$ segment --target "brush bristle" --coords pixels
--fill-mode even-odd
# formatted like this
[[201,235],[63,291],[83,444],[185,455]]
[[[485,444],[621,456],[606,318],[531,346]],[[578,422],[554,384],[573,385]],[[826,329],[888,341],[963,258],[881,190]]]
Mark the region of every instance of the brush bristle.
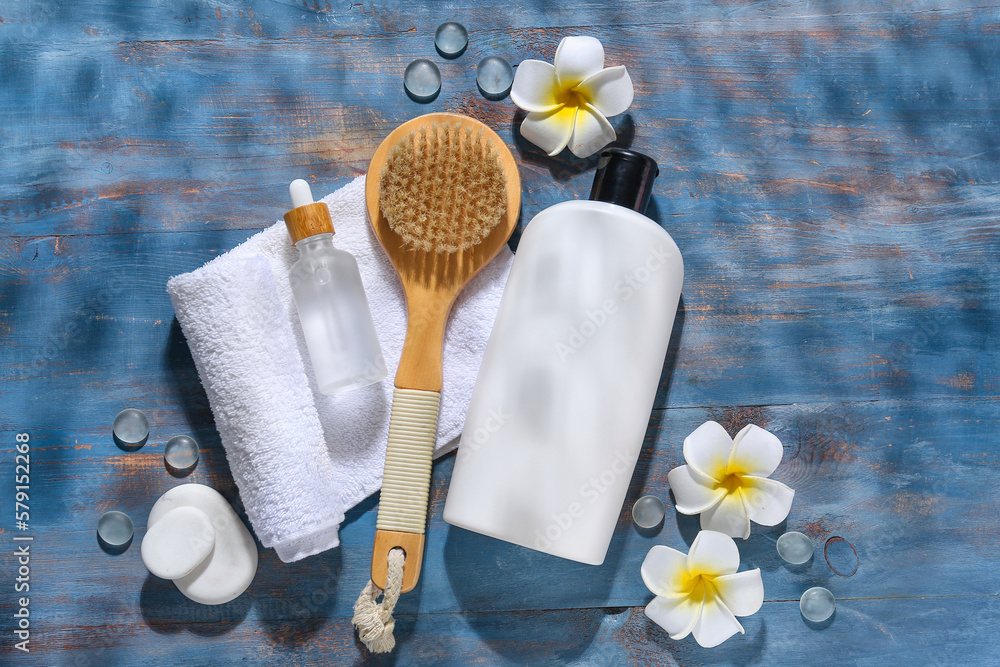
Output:
[[489,145],[481,130],[474,132],[459,125],[434,123],[411,133],[390,149],[380,176],[380,208],[391,229],[401,237],[408,248],[445,253],[467,250],[486,238],[504,217],[506,206],[506,180],[497,153]]

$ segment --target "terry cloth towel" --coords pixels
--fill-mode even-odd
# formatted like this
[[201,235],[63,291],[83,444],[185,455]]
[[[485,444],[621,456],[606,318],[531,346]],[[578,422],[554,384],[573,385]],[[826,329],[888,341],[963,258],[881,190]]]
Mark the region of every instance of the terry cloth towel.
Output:
[[[338,529],[346,511],[380,488],[395,372],[405,336],[405,300],[398,278],[366,221],[363,175],[322,200],[328,204],[335,229],[334,244],[356,256],[389,374],[384,381],[343,395],[329,396],[319,394],[286,275],[297,257],[283,222],[278,222],[198,269],[169,279],[167,289],[210,403],[227,457],[250,521],[263,546],[273,547],[282,561],[292,562],[339,545]],[[446,332],[437,455],[451,449],[462,428],[468,404],[513,256],[507,247],[463,290],[453,309]]]

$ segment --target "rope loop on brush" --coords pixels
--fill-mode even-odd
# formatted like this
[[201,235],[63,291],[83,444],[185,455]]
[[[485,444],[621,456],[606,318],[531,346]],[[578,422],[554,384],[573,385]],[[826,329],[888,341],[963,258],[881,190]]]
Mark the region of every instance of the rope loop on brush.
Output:
[[[383,592],[371,579],[363,590],[354,606],[353,624],[357,628],[360,639],[372,653],[388,653],[395,647],[393,611],[401,593],[405,555],[404,551],[399,547],[389,550],[386,588]],[[379,604],[375,601],[380,595],[384,596]]]

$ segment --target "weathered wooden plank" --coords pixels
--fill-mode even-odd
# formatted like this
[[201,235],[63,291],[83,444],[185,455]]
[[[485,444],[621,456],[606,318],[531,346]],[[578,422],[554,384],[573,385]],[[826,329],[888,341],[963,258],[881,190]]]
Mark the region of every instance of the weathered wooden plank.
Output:
[[[344,664],[387,665],[667,665],[794,664],[817,665],[844,661],[867,667],[889,664],[996,665],[994,646],[982,637],[991,633],[999,615],[996,595],[947,599],[841,599],[832,623],[808,624],[799,614],[797,601],[770,602],[755,616],[741,620],[746,631],[714,649],[702,649],[690,638],[675,642],[644,617],[640,608],[470,614],[398,615],[396,625],[399,642],[395,653],[385,657],[368,654],[355,641],[349,621],[302,616],[293,621],[260,621],[255,608],[208,623],[193,618],[134,614],[134,621],[113,634],[102,624],[61,627],[44,640],[44,656],[58,654],[62,664],[86,667],[135,664],[137,654],[157,665],[188,665],[193,661],[211,665],[278,664],[294,666]],[[957,625],[955,617],[969,619],[968,625]],[[190,654],[179,649],[181,644],[191,647]],[[124,605],[134,609],[134,599]]]
[[[495,52],[512,59],[550,56],[565,30],[527,31],[481,15],[490,35],[457,61],[441,61],[446,88],[434,103],[420,106],[405,98],[399,76],[409,59],[433,54],[430,24],[384,38],[388,27],[340,38],[303,28],[284,39],[125,40],[108,50],[103,39],[80,48],[15,45],[5,54],[5,86],[0,93],[6,145],[19,155],[0,168],[0,230],[27,235],[111,231],[253,227],[280,208],[283,183],[301,173],[336,180],[362,172],[379,139],[401,121],[425,111],[458,110],[488,121],[517,149],[524,174],[526,219],[546,205],[588,192],[592,161],[546,157],[518,136],[519,117],[510,101],[486,102],[475,91],[473,66],[480,56]],[[723,223],[746,224],[739,212],[796,211],[791,220],[866,219],[879,207],[954,205],[960,213],[970,212],[959,186],[998,183],[994,124],[999,96],[993,64],[1000,53],[989,11],[960,10],[892,14],[893,21],[873,22],[868,14],[745,19],[681,25],[660,5],[643,30],[596,25],[592,32],[606,41],[609,61],[628,63],[638,92],[630,115],[617,119],[623,142],[652,153],[665,168],[659,187],[662,213],[710,213]],[[600,25],[608,13],[588,5],[581,15]],[[996,190],[983,194],[995,204]]]
[[[192,1],[171,3],[91,2],[56,8],[47,2],[28,0],[24,2],[4,2],[1,6],[0,39],[12,42],[35,41],[42,34],[53,44],[102,43],[139,40],[177,40],[227,37],[272,38],[306,34],[322,30],[341,38],[364,35],[376,38],[416,29],[431,31],[442,21],[452,19],[463,21],[472,32],[486,32],[495,23],[527,30],[613,27],[621,29],[659,23],[681,27],[695,23],[741,22],[757,19],[815,18],[817,11],[808,3],[744,0],[717,0],[713,2],[675,2],[666,7],[656,0],[634,0],[626,10],[599,0],[577,0],[571,4],[536,7],[516,5],[485,6],[472,0],[452,0],[442,7],[440,3],[412,3],[403,9],[390,3],[350,2],[343,0],[254,0],[207,3]],[[854,20],[891,19],[912,14],[930,13],[942,17],[954,12],[968,14],[996,7],[992,1],[942,3],[937,0],[833,0],[825,4],[823,13],[846,23]]]
[[[34,436],[32,501],[35,652],[23,664],[177,664],[398,662],[402,664],[825,664],[833,658],[858,664],[996,664],[998,512],[989,491],[998,487],[998,252],[1000,61],[996,2],[831,0],[822,4],[733,0],[613,3],[583,0],[551,5],[250,1],[237,3],[0,2],[0,406],[0,479],[13,475],[9,435],[26,428]],[[264,551],[258,579],[244,597],[220,608],[199,607],[143,572],[137,548],[151,501],[178,481],[163,470],[160,448],[170,434],[193,432],[204,446],[200,468],[187,479],[211,484],[239,503],[204,396],[162,286],[170,275],[196,267],[281,215],[289,178],[308,174],[324,192],[361,173],[380,138],[402,120],[429,110],[457,110],[488,121],[514,147],[525,179],[524,221],[549,204],[588,193],[593,161],[546,157],[519,138],[513,104],[488,102],[477,95],[471,70],[482,55],[550,59],[561,36],[590,33],[604,40],[610,64],[627,63],[638,91],[629,115],[615,120],[623,142],[655,155],[662,169],[651,214],[674,235],[685,254],[688,278],[678,336],[628,501],[647,491],[663,495],[683,436],[708,417],[734,430],[749,421],[769,426],[787,446],[779,477],[799,490],[787,527],[805,531],[828,550],[839,576],[821,553],[805,568],[789,568],[773,552],[774,531],[762,530],[741,544],[744,562],[763,569],[768,601],[741,636],[712,651],[667,640],[638,610],[650,597],[638,577],[638,563],[654,542],[684,547],[697,523],[673,515],[656,535],[638,534],[623,511],[608,562],[600,568],[578,566],[448,527],[439,517],[452,459],[436,464],[427,563],[420,588],[399,604],[398,653],[380,661],[363,654],[346,620],[364,578],[374,525],[374,498],[350,513],[340,549],[288,567]],[[440,61],[446,86],[433,105],[412,104],[400,91],[400,70],[418,55]],[[93,533],[97,515],[114,505],[137,518],[137,542],[119,557],[100,551]],[[151,443],[127,455],[110,443],[110,419],[129,403],[145,409],[154,422]],[[829,586],[842,602],[827,628],[805,625],[793,600],[814,582]],[[473,32],[469,52],[456,62],[435,57],[430,39],[435,25],[455,17]],[[10,536],[9,497],[0,496],[0,535]]]
[[[996,396],[1000,385],[1000,353],[996,345],[1000,303],[992,286],[1000,282],[1000,227],[956,217],[954,227],[935,227],[929,221],[892,226],[861,222],[832,227],[768,222],[723,233],[708,232],[710,221],[670,218],[686,259],[686,282],[681,315],[658,402],[661,407],[786,403],[801,401],[960,396]],[[194,394],[203,416],[205,402],[164,286],[169,276],[189,270],[243,240],[250,232],[220,230],[162,234],[17,238],[0,241],[0,295],[7,333],[0,344],[0,396],[9,396],[20,418],[71,430],[94,428],[96,411],[76,421],[61,412],[58,420],[45,411],[43,396],[82,397],[108,415],[133,402],[176,411]],[[97,392],[80,384],[85,379],[99,383]]]
[[[683,460],[679,449],[683,437],[705,419],[716,418],[733,432],[749,421],[769,428],[784,441],[785,459],[775,476],[796,488],[797,494],[787,525],[772,529],[757,527],[749,540],[739,542],[744,566],[762,568],[768,601],[794,600],[810,585],[824,585],[840,598],[886,598],[994,596],[1000,593],[1000,559],[990,537],[1000,528],[995,501],[978,490],[1000,488],[994,427],[998,399],[886,401],[713,409],[671,409],[655,414],[645,449],[632,481],[606,563],[598,567],[576,564],[448,526],[440,518],[454,457],[447,457],[435,465],[425,563],[419,588],[399,601],[402,614],[471,613],[640,606],[652,598],[639,577],[639,565],[652,544],[666,544],[685,550],[697,531],[697,520],[673,512],[665,474]],[[32,512],[35,535],[33,571],[39,583],[33,612],[44,627],[69,627],[92,615],[97,600],[113,595],[101,608],[107,620],[119,628],[135,623],[136,606],[127,601],[140,596],[144,613],[159,615],[167,624],[218,619],[217,613],[186,602],[171,586],[148,576],[138,551],[149,507],[162,492],[183,481],[209,483],[240,507],[218,440],[202,436],[203,456],[197,471],[185,480],[174,479],[162,467],[162,444],[180,428],[161,428],[155,418],[151,442],[136,453],[121,453],[105,434],[62,434],[55,428],[34,431]],[[262,550],[258,578],[241,600],[218,610],[221,617],[253,608],[270,623],[291,620],[304,613],[297,600],[316,618],[347,618],[367,575],[375,518],[373,497],[348,514],[340,548],[292,565],[281,564],[271,550]],[[99,550],[94,533],[97,517],[110,508],[130,513],[137,525],[136,540],[126,553],[114,557]],[[773,543],[785,527],[809,533],[817,549],[813,561],[804,566],[787,566],[777,555]],[[659,531],[638,531],[631,523],[627,507],[644,493],[656,493],[668,502],[667,520]],[[10,450],[0,465],[0,476],[13,474]]]

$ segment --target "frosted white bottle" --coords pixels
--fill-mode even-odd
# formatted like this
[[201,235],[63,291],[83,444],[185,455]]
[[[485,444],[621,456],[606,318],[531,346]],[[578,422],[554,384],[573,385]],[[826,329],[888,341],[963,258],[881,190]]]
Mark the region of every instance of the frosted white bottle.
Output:
[[356,260],[350,253],[335,248],[333,244],[334,231],[327,204],[313,201],[308,182],[298,179],[289,186],[294,208],[284,215],[289,234],[301,255],[288,272],[290,284],[318,387],[322,394],[341,393],[372,384],[386,377],[387,372]]
[[602,155],[590,201],[570,201],[547,208],[529,222],[519,244],[472,396],[444,509],[444,519],[453,525],[575,561],[597,565],[604,561],[646,432],[666,354],[683,281],[683,261],[674,240],[659,225],[643,215],[657,167],[650,157],[613,148]]

